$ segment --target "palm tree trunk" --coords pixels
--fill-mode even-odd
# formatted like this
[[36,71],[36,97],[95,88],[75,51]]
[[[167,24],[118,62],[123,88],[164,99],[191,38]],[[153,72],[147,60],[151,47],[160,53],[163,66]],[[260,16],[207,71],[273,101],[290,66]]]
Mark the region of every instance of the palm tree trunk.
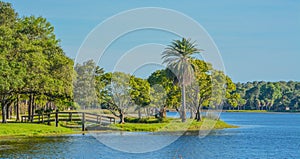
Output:
[[181,115],[182,119],[182,122],[186,122],[186,101],[185,90],[185,86],[186,85],[182,84],[182,90],[181,88],[182,93],[181,91],[182,95],[181,93],[182,99],[182,106],[181,110],[182,114],[181,112],[182,116]]

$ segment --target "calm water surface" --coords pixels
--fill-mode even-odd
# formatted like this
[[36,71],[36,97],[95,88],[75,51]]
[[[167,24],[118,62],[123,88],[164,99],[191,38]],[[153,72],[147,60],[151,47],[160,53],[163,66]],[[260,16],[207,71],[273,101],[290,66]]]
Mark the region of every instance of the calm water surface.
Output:
[[[9,139],[0,139],[0,158],[79,158],[128,159],[153,159],[164,158],[168,159],[185,158],[193,158],[197,159],[206,158],[226,158],[230,159],[235,158],[300,158],[300,114],[260,113],[222,113],[220,118],[231,124],[237,125],[241,128],[212,131],[209,135],[204,138],[200,138],[197,136],[181,136],[176,141],[165,147],[156,151],[144,153],[129,153],[116,150],[106,146],[100,142],[92,135],[75,135],[56,137],[24,138],[15,140]],[[126,133],[122,135],[130,135],[132,139],[136,138],[140,143],[141,148],[146,145],[140,137],[141,133]],[[146,134],[156,140],[161,141],[173,137],[169,135],[156,135]],[[133,147],[133,145],[127,145],[121,142],[120,147]]]

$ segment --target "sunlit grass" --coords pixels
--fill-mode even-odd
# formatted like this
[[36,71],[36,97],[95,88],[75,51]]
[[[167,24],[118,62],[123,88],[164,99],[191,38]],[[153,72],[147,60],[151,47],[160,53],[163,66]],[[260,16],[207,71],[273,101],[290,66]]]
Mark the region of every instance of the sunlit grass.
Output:
[[228,128],[236,128],[237,126],[232,125],[228,124],[225,122],[220,120],[204,119],[200,122],[194,121],[196,120],[189,119],[184,123],[181,122],[180,119],[168,119],[168,122],[156,123],[135,123],[115,124],[111,125],[112,128],[116,128],[120,130],[127,131],[147,131],[151,132],[162,131],[184,131],[188,130],[192,131],[197,130],[221,129]]
[[36,136],[53,135],[66,134],[71,133],[74,131],[68,128],[51,126],[40,124],[21,123],[8,123],[6,124],[0,124],[0,136]]

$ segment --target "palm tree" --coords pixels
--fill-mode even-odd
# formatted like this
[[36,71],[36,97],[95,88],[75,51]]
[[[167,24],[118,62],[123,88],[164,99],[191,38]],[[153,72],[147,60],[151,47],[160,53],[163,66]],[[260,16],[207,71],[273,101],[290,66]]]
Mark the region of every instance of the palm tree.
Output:
[[186,105],[185,88],[186,86],[191,84],[194,78],[194,69],[191,62],[192,58],[192,54],[198,53],[202,50],[196,48],[196,44],[189,39],[182,38],[181,40],[175,40],[166,48],[162,54],[163,64],[167,64],[167,68],[173,72],[173,73],[176,77],[176,81],[180,84],[181,90],[182,104],[180,114],[183,123],[186,121]]

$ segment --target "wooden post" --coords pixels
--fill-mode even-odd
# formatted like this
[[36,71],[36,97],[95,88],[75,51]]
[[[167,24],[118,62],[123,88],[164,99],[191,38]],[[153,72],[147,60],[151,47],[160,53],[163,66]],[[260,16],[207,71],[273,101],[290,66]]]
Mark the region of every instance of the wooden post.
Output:
[[83,111],[82,116],[82,131],[85,131],[85,113]]
[[101,125],[101,115],[97,115],[97,123]]
[[99,122],[100,126],[102,122],[102,116],[100,114],[100,122],[99,120],[100,124]]
[[50,125],[50,113],[47,114],[48,118],[48,125]]
[[56,128],[57,126],[58,128],[58,121],[59,123],[58,116],[58,110],[57,108],[55,115]]
[[44,114],[42,112],[42,123],[44,123]]
[[69,112],[69,121],[72,121],[72,112]]

